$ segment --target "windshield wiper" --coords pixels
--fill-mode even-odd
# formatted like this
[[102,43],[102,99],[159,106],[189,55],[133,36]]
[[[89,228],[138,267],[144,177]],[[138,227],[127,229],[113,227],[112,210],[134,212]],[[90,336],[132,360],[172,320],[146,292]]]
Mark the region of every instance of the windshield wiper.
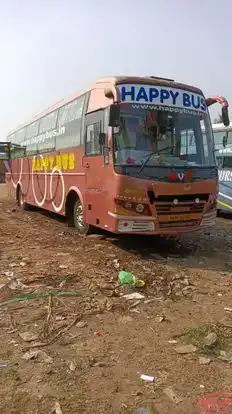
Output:
[[144,168],[152,157],[153,155],[158,154],[166,150],[172,149],[174,147],[166,147],[158,151],[153,152],[150,154],[149,155],[145,161],[142,165],[137,175],[137,178],[143,170]]

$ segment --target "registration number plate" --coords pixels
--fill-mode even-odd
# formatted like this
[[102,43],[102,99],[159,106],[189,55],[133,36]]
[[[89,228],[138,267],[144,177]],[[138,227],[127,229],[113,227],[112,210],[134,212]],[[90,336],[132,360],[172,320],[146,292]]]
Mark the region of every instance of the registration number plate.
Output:
[[171,220],[171,222],[178,221],[183,221],[196,220],[200,219],[200,218],[199,214],[182,214],[180,215],[169,215],[168,218],[169,223]]

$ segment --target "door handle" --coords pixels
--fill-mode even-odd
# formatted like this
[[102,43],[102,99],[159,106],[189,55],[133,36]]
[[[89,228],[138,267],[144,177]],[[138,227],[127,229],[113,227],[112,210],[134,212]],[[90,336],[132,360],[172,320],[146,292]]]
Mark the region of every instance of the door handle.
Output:
[[87,162],[84,166],[84,168],[89,168],[90,167],[88,163]]

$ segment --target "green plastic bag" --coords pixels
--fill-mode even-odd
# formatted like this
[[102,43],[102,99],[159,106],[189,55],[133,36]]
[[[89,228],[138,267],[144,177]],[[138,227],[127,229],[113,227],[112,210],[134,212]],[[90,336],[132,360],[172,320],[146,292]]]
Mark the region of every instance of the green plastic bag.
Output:
[[142,280],[137,279],[131,272],[121,271],[119,273],[119,279],[121,284],[127,284],[133,286],[141,287],[145,285],[145,282]]

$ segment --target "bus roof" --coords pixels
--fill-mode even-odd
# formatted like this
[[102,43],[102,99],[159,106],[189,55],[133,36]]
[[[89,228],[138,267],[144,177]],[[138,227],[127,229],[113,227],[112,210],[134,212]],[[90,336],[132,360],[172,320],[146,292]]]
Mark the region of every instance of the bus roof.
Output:
[[[198,88],[191,85],[176,82],[172,79],[165,78],[152,76],[143,77],[131,76],[115,76],[111,77],[107,77],[98,79],[94,83],[89,85],[86,89],[79,91],[70,96],[69,98],[61,100],[42,111],[28,121],[20,125],[16,128],[10,131],[8,137],[17,131],[23,128],[59,108],[68,103],[73,101],[78,97],[86,93],[92,89],[98,89],[102,87],[106,88],[106,84],[108,84],[108,87],[114,87],[120,84],[125,83],[149,84],[154,85],[164,85],[181,89],[185,89],[190,90],[196,93],[202,94],[202,91]],[[104,86],[100,85],[104,83]]]

